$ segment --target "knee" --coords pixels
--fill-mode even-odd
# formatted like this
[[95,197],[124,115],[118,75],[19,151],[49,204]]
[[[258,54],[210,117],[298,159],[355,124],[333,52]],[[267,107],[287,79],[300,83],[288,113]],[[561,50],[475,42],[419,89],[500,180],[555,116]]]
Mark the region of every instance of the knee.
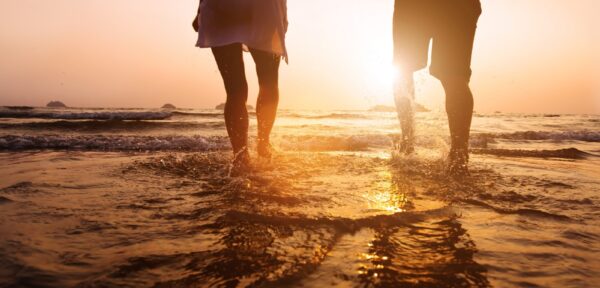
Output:
[[408,97],[396,97],[395,100],[398,107],[404,109],[410,109],[413,101]]
[[226,107],[229,109],[233,109],[238,110],[246,106],[247,99],[247,95],[243,94],[235,94],[231,95],[228,95],[227,99],[226,100]]
[[450,79],[442,81],[443,86],[446,94],[447,101],[455,101],[453,100],[464,102],[473,102],[473,98],[471,90],[469,85],[469,81],[464,79],[456,78],[458,79]]
[[469,80],[462,77],[449,77],[451,78],[444,79],[441,81],[444,88],[447,94],[471,94],[469,83]]
[[244,104],[247,100],[248,94],[248,86],[247,84],[244,80],[243,82],[231,83],[228,84],[230,85],[226,85],[227,98],[227,102],[235,103],[239,102]]
[[273,91],[278,89],[279,79],[278,75],[278,71],[274,71],[265,72],[265,71],[258,73],[258,80],[259,88],[268,91]]
[[259,89],[259,101],[271,102],[278,101],[279,99],[279,88],[277,83],[276,82],[274,83],[261,83]]
[[442,84],[445,88],[454,87],[463,87],[466,85],[467,87],[469,83],[468,79],[463,78],[465,77],[445,77],[440,80]]

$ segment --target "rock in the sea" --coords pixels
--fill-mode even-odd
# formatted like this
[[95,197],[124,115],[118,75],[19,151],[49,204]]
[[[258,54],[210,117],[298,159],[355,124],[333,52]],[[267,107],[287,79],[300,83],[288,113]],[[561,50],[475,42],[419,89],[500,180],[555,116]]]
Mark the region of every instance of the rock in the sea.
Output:
[[173,105],[169,103],[165,104],[161,107],[164,109],[176,109],[176,106]]
[[[217,110],[224,110],[225,108],[225,103],[222,103],[218,105],[214,108]],[[248,105],[246,106],[248,110],[253,110],[255,109],[252,105]]]
[[417,103],[415,103],[414,107],[416,112],[430,112],[430,110],[426,108],[426,107],[421,104]]
[[53,108],[66,108],[67,106],[63,103],[60,101],[51,101],[45,106]]
[[391,106],[381,105],[376,105],[369,109],[370,112],[395,112],[396,110],[396,108]]

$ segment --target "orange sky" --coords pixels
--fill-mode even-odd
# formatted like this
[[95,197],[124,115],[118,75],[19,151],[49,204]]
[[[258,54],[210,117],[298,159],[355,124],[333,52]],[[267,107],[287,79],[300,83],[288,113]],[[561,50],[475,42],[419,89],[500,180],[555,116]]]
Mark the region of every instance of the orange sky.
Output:
[[[1,0],[0,8],[0,105],[42,105],[51,100],[61,100],[71,106],[100,107],[158,107],[167,102],[183,107],[212,107],[224,100],[224,90],[210,51],[195,48],[195,35],[190,25],[197,4],[195,0],[176,1],[154,0]],[[480,20],[474,53],[472,86],[476,97],[476,110],[481,112],[600,113],[600,55],[599,18],[600,0],[501,0],[482,0],[484,12]],[[288,0],[290,25],[288,36],[290,64],[281,68],[281,108],[316,109],[364,109],[376,104],[392,104],[389,64],[391,57],[391,24],[393,0]],[[444,99],[439,83],[423,72],[418,75],[418,101],[432,108],[442,108]],[[251,91],[250,102],[255,101],[256,88],[251,57],[246,58]]]

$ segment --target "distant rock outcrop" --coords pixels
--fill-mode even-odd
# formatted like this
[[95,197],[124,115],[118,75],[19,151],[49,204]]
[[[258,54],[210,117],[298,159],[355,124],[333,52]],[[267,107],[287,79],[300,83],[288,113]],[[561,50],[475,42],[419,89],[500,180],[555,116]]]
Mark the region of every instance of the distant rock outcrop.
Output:
[[176,109],[176,106],[172,105],[174,104],[166,103],[168,104],[164,104],[162,107],[162,109]]
[[67,106],[63,103],[60,101],[50,101],[46,106],[46,107],[53,108],[66,108]]
[[415,111],[418,112],[429,112],[431,111],[424,106],[418,103],[415,103],[414,108],[415,106]]
[[[218,105],[214,108],[217,110],[224,110],[225,108],[225,103],[222,103]],[[248,105],[246,106],[248,110],[253,110],[255,109],[252,105]]]
[[391,106],[381,105],[376,105],[369,109],[370,112],[395,112],[396,110],[396,108]]
[[[392,106],[381,105],[377,105],[368,110],[371,112],[396,112],[396,107]],[[415,112],[429,112],[431,111],[419,103],[414,103]]]

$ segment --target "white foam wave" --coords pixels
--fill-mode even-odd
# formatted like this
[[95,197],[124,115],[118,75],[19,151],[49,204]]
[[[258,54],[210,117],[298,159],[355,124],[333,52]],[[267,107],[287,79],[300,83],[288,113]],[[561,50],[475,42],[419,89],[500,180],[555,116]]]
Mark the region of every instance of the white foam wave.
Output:
[[208,151],[229,149],[230,145],[227,138],[215,136],[210,137],[196,136],[162,136],[158,137],[146,136],[115,136],[93,135],[72,136],[50,135],[39,136],[15,135],[0,136],[0,150],[30,150],[43,149],[99,151]]
[[320,136],[311,135],[293,136],[278,137],[276,141],[279,146],[287,150],[318,151],[363,151],[375,147],[390,147],[393,139],[391,135],[379,134],[373,134],[371,135],[356,135]]
[[474,135],[476,137],[481,138],[514,140],[552,140],[556,141],[567,140],[572,140],[590,142],[600,142],[600,131],[582,130],[577,131],[521,131],[509,133],[485,133]]
[[78,120],[90,119],[99,120],[163,120],[171,117],[173,113],[162,111],[145,111],[141,112],[123,111],[117,111],[85,112],[70,112],[66,111],[56,112],[28,111],[22,111],[9,110],[5,111],[0,111],[0,118],[30,118],[53,119]]
[[[5,135],[0,137],[0,150],[28,150],[45,149],[68,150],[115,151],[206,151],[230,149],[229,139],[224,136],[156,136],[114,135]],[[365,151],[371,148],[391,147],[392,136],[384,135],[327,136],[288,136],[275,137],[274,143],[277,148],[290,151]]]
[[[78,134],[64,135],[6,135],[0,136],[0,150],[64,149],[112,151],[198,151],[230,149],[229,139],[225,136],[153,136],[131,135],[104,135],[98,134],[92,135]],[[330,136],[318,135],[290,135],[282,134],[273,136],[273,143],[277,149],[289,151],[367,151],[371,149],[385,149],[392,148],[393,141],[399,135],[390,134],[334,135]],[[507,134],[482,134],[474,135],[471,140],[471,147],[475,149],[488,148],[488,143],[495,143],[496,139],[527,140],[537,141],[542,140],[558,141],[563,139],[596,142],[600,141],[600,134],[593,132],[579,133],[521,134],[517,133]],[[437,148],[448,145],[448,138],[440,135],[421,135],[416,138],[415,146],[426,148]],[[250,139],[251,147],[255,139]]]

